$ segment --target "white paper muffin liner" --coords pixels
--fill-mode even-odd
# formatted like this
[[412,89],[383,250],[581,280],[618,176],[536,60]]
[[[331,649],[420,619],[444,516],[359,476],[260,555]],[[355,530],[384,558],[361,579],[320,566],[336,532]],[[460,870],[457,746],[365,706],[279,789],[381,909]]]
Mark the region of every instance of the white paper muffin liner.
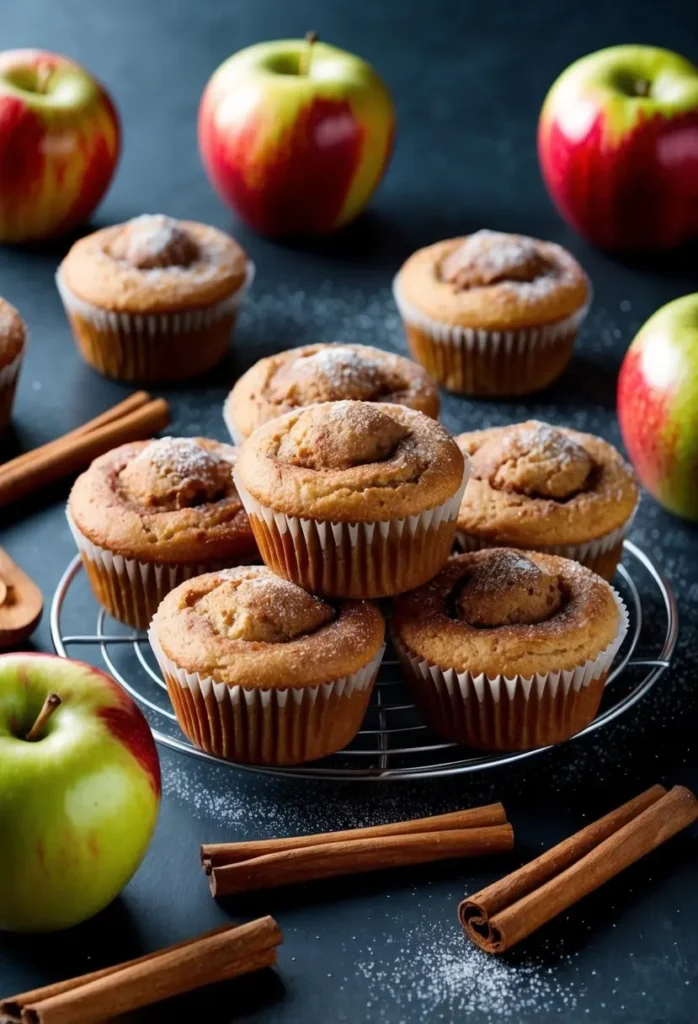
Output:
[[508,355],[515,352],[521,353],[535,347],[543,347],[578,331],[588,312],[591,302],[591,292],[586,303],[569,316],[548,324],[502,331],[472,328],[436,320],[427,316],[402,297],[398,285],[398,275],[393,280],[393,295],[400,314],[403,320],[417,327],[437,342],[446,342],[469,351],[482,351],[486,348],[496,351],[502,350]]
[[82,534],[66,509],[67,521],[83,561],[89,563],[99,575],[106,593],[95,595],[112,617],[137,629],[147,628],[158,605],[171,590],[186,580],[224,567],[221,562],[172,564],[140,561],[114,553],[95,544]]
[[[632,526],[637,510],[637,504],[628,520],[621,526],[601,537],[583,543],[575,544],[538,545],[534,548],[528,546],[528,550],[535,550],[541,553],[559,556],[583,563],[589,562],[610,551],[622,542],[628,534]],[[456,529],[456,544],[461,551],[466,553],[493,547],[509,546],[499,542],[486,540],[464,530]]]
[[[126,380],[143,380],[163,378],[180,379],[187,373],[173,375],[163,368],[163,360],[167,363],[169,345],[173,366],[177,363],[178,348],[185,347],[181,354],[188,360],[197,353],[186,352],[190,335],[215,327],[218,322],[237,315],[255,277],[255,264],[248,260],[245,280],[238,290],[221,301],[203,308],[159,313],[132,313],[106,310],[75,295],[65,283],[60,265],[54,278],[68,318],[74,315],[88,323],[104,337],[103,352],[96,352],[98,346],[93,345],[90,353],[86,353],[80,339],[75,337],[79,347],[90,363],[103,373]],[[214,354],[215,362],[222,358],[225,349],[217,345]],[[192,373],[202,372],[214,364],[209,359],[208,364],[196,369]]]
[[[470,472],[467,459],[462,482],[454,495],[445,502],[421,513],[398,519],[370,522],[335,522],[290,516],[262,504],[250,494],[235,472],[235,484],[252,526],[262,556],[270,569],[313,592],[336,597],[372,598],[386,596],[414,588],[435,575],[450,553],[445,547],[443,554],[433,543],[445,525],[455,523]],[[400,558],[390,557],[390,549],[399,546]]]
[[24,346],[15,358],[9,363],[0,369],[0,430],[4,429],[9,423],[11,416],[14,397],[24,354]]
[[[271,689],[251,688],[219,682],[209,675],[187,672],[165,654],[158,640],[156,614],[148,632],[149,641],[166,682],[175,684],[192,695],[198,714],[189,707],[185,713],[178,701],[174,701],[180,725],[189,738],[203,748],[221,756],[250,763],[296,763],[330,754],[341,748],[333,744],[338,725],[343,727],[342,745],[346,745],[359,729],[385,650],[385,643],[367,664],[355,673],[314,686],[275,688]],[[213,696],[228,730],[221,729],[221,723],[210,723],[210,711],[200,713]]]
[[[618,630],[613,640],[599,653],[573,669],[539,673],[526,677],[519,675],[508,677],[502,674],[492,677],[483,673],[459,672],[453,668],[444,668],[414,653],[394,634],[393,640],[400,659],[408,666],[419,690],[426,687],[429,692],[415,695],[421,707],[438,706],[442,715],[445,708],[449,717],[449,724],[462,743],[466,734],[473,745],[496,747],[496,743],[477,742],[472,733],[478,729],[479,713],[483,707],[502,712],[503,722],[500,728],[490,720],[481,723],[483,736],[501,733],[508,737],[504,749],[520,748],[512,739],[520,728],[521,749],[549,742],[559,742],[585,727],[588,721],[578,722],[567,735],[561,735],[559,730],[565,727],[565,707],[574,714],[574,697],[597,681],[606,677],[628,631],[629,617],[625,604],[615,589],[611,588],[619,614]],[[544,701],[557,731],[554,739],[550,740],[543,736],[539,743],[532,739],[535,735],[535,708]],[[475,715],[466,715],[465,710],[474,703]]]

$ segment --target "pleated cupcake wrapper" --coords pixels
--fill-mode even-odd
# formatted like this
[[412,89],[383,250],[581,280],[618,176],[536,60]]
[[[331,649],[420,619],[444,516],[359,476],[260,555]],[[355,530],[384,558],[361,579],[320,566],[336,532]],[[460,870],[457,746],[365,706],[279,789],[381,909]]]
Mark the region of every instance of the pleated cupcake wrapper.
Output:
[[[66,510],[68,524],[82,559],[92,564],[101,574],[110,580],[110,592],[117,595],[117,602],[112,606],[105,605],[107,611],[114,617],[136,628],[147,628],[157,606],[167,593],[186,580],[224,567],[220,562],[172,564],[140,561],[114,553],[91,542],[74,523]],[[122,606],[135,611],[133,615],[120,614],[116,604],[119,600]]]
[[105,310],[76,296],[64,282],[60,265],[55,278],[57,287],[67,312],[76,313],[99,329],[136,334],[139,338],[152,339],[160,335],[175,336],[181,333],[188,333],[209,327],[222,318],[238,311],[255,277],[255,265],[249,260],[245,281],[236,292],[219,302],[204,308],[167,313],[140,314]]
[[[629,519],[621,526],[599,538],[578,544],[539,545],[530,549],[545,554],[555,555],[583,563],[593,559],[611,550],[622,542],[628,534],[632,526],[637,510],[637,504]],[[456,543],[463,552],[470,552],[503,545],[495,541],[488,541],[466,531],[456,529]]]
[[11,415],[13,401],[24,354],[24,347],[12,361],[0,369],[0,430],[9,423]]
[[[273,689],[251,688],[217,682],[212,676],[183,670],[165,654],[156,636],[157,615],[149,631],[149,640],[171,695],[180,726],[193,742],[214,754],[247,763],[277,764],[296,763],[329,755],[347,744],[359,730],[385,648],[384,644],[369,663],[355,673],[319,685]],[[183,694],[180,698],[172,687],[179,687]]]
[[552,323],[509,330],[493,330],[467,327],[436,320],[425,315],[401,296],[397,276],[393,282],[393,295],[400,314],[404,321],[418,328],[436,342],[447,343],[470,352],[511,355],[515,353],[521,355],[539,347],[544,347],[577,333],[587,314],[591,303],[591,294],[585,304],[572,314]]
[[[432,712],[437,721],[432,723],[439,732],[439,719],[443,722],[444,735],[481,747],[516,749],[562,741],[585,727],[595,712],[600,697],[589,702],[581,699],[581,695],[596,682],[605,679],[628,631],[628,612],[620,596],[614,589],[613,594],[620,618],[616,636],[604,649],[581,665],[569,670],[554,670],[525,677],[520,675],[509,677],[502,674],[493,677],[439,666],[413,652],[395,636],[394,641],[398,654],[422,692],[415,695],[429,717],[429,707],[439,709]],[[539,720],[535,710],[545,707],[545,720]]]
[[456,493],[443,504],[418,514],[394,520],[361,523],[323,521],[286,515],[262,504],[250,494],[237,476],[234,481],[247,512],[261,552],[269,567],[311,591],[335,597],[372,598],[387,596],[418,586],[436,573],[447,557],[453,538],[452,533],[469,473],[467,469]]

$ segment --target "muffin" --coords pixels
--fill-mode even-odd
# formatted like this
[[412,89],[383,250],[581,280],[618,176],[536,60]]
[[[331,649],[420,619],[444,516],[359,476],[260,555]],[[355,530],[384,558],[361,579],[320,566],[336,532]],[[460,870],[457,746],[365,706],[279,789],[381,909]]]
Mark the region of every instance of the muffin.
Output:
[[326,401],[353,400],[388,402],[408,406],[434,418],[439,416],[439,400],[436,388],[425,371],[413,361],[373,347],[355,344],[326,343],[295,348],[258,361],[238,381],[228,396],[224,408],[224,419],[234,442],[239,444],[260,425],[299,408]]
[[441,735],[458,743],[491,750],[514,751],[561,742],[585,728],[596,715],[610,667],[627,631],[628,616],[621,600],[608,583],[578,563],[555,556],[504,549],[493,549],[452,557],[434,581],[394,601],[392,621],[396,647],[408,684],[427,723]]
[[0,297],[0,432],[4,431],[9,425],[26,339],[26,329],[23,321],[17,310],[8,302]]
[[457,444],[438,423],[418,411],[394,404],[346,401],[318,404],[288,414],[258,428],[241,447],[234,477],[265,563],[277,573],[315,593],[336,597],[385,597],[415,587],[431,578],[445,562],[455,533],[455,520],[466,480],[465,462]]
[[566,250],[555,244],[521,236],[483,230],[472,235],[440,242],[417,251],[406,261],[394,281],[394,294],[413,354],[437,382],[452,391],[475,396],[511,396],[529,393],[546,387],[562,373],[570,358],[575,338],[590,303],[590,285],[580,266]]
[[312,595],[261,566],[221,570],[183,583],[166,597],[154,617],[150,632],[151,644],[162,669],[180,726],[193,743],[214,755],[246,763],[266,765],[294,764],[321,758],[344,747],[357,733],[365,713],[384,649],[384,621],[376,605],[353,600],[333,605]]
[[633,472],[615,448],[597,436],[530,420],[521,424],[461,434],[456,441],[471,459],[472,475],[458,514],[457,544],[466,552],[487,546],[510,546],[553,554],[579,561],[610,581],[621,557],[624,538],[631,525],[639,495]]
[[95,232],[76,241],[61,264],[55,279],[79,349],[86,362],[102,374],[121,381],[178,381],[200,374],[220,361],[226,352],[242,301],[255,270],[240,246],[229,236],[213,227],[189,221],[178,221],[162,215],[146,215]]
[[77,480],[68,499],[68,519],[95,596],[111,616],[135,628],[146,628],[164,595],[185,580],[217,568],[258,562],[259,555],[252,532],[232,478],[236,454],[234,447],[203,438],[167,438],[125,444],[96,459]]

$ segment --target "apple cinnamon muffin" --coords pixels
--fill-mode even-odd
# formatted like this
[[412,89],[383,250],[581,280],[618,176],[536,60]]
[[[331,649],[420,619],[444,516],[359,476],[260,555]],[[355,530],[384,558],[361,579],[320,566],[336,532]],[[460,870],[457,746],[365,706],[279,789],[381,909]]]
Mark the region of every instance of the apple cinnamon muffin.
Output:
[[68,504],[68,520],[96,599],[115,618],[135,628],[147,628],[163,596],[184,580],[219,567],[253,563],[260,559],[256,544],[232,476],[237,451],[231,446],[203,438],[164,438],[125,444],[96,459],[73,485]]
[[265,563],[276,572],[315,593],[337,597],[385,597],[417,586],[435,574],[448,556],[455,532],[455,518],[466,481],[467,465],[456,443],[436,421],[403,405],[351,401],[318,404],[288,414],[258,428],[241,446],[234,477]]
[[73,245],[57,271],[56,282],[80,352],[90,366],[109,377],[125,381],[180,381],[201,373],[219,362],[226,352],[236,319],[255,269],[236,240],[214,227],[190,221],[179,221],[163,215],[142,215],[124,223],[104,228],[82,238]]
[[581,562],[610,581],[622,555],[623,541],[631,525],[639,495],[634,473],[613,445],[596,436],[535,421],[465,433],[455,439],[472,463],[472,475],[458,514],[457,543],[466,551],[488,546],[510,546],[555,554]]
[[322,343],[293,349],[259,360],[237,382],[227,398],[224,407],[224,419],[234,442],[239,444],[260,425],[298,408],[327,401],[350,400],[389,402],[414,408],[433,418],[438,418],[439,402],[437,389],[423,368],[406,358],[367,345],[336,343]]
[[384,621],[376,605],[362,601],[346,601],[333,604],[312,595],[264,567],[254,566],[210,573],[183,583],[167,595],[156,613],[150,631],[151,644],[162,669],[180,726],[195,745],[218,756],[251,764],[294,764],[319,758],[345,747],[361,726],[384,649]]
[[9,426],[15,394],[26,342],[26,328],[23,320],[16,308],[0,297],[0,434]]
[[592,294],[588,279],[574,257],[559,245],[523,236],[483,230],[468,236],[446,240],[416,251],[405,263],[394,281],[394,293],[412,353],[438,383],[453,391],[469,395],[496,396],[525,394],[544,388],[560,375],[570,359],[576,334],[586,314]]
[[576,562],[555,556],[500,548],[453,556],[432,582],[394,600],[392,622],[395,643],[409,686],[426,721],[441,735],[464,745],[497,750],[519,750],[561,742],[585,728],[596,714],[611,665],[627,631],[628,615],[620,598],[608,583]]

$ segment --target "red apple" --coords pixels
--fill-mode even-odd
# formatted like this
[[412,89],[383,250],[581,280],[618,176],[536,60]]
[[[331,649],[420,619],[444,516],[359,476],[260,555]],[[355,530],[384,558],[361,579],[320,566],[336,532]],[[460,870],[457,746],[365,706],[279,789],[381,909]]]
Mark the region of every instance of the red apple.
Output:
[[624,442],[641,482],[667,509],[687,518],[698,520],[698,293],[675,300],[664,306],[645,323],[631,345],[622,364],[618,386],[618,415]]
[[102,86],[81,66],[60,55],[29,49],[0,52],[0,242],[23,242],[42,239],[68,231],[87,219],[104,194],[111,181],[119,157],[120,139],[118,116],[110,98]]
[[160,774],[158,757],[151,731],[136,704],[109,676],[87,665],[53,656],[21,653],[0,655],[0,929],[14,931],[48,931],[68,927],[92,916],[114,899],[133,874],[147,849],[156,822],[160,798]]
[[391,153],[394,131],[394,108],[387,89],[370,65],[357,57],[327,44],[306,39],[278,41],[254,45],[232,56],[215,71],[202,96],[198,121],[199,144],[204,166],[215,189],[248,225],[266,235],[330,232],[352,220],[365,206],[385,171]]
[[538,132],[538,152],[543,177],[556,207],[569,224],[596,245],[610,249],[647,249],[672,247],[698,235],[698,69],[686,59],[670,51],[647,46],[616,46],[588,55],[570,66],[554,83],[542,108]]

